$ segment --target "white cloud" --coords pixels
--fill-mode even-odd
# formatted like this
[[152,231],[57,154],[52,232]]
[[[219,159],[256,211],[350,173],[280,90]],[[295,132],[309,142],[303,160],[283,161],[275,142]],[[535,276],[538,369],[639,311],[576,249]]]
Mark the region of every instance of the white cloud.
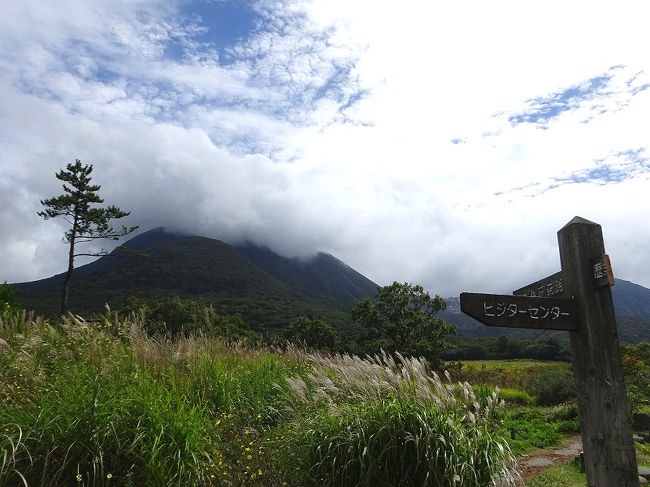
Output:
[[[506,292],[559,269],[555,232],[577,214],[601,223],[617,275],[650,287],[650,231],[642,224],[649,201],[647,167],[625,165],[619,153],[647,148],[650,101],[650,71],[645,50],[650,40],[641,3],[625,1],[614,6],[591,2],[528,4],[516,2],[395,3],[333,0],[258,2],[257,11],[266,18],[240,43],[221,49],[195,37],[209,28],[195,16],[181,16],[178,2],[150,1],[134,2],[73,2],[63,9],[49,2],[15,2],[2,5],[0,72],[0,146],[8,169],[0,179],[1,224],[0,249],[8,258],[0,270],[0,281],[34,280],[61,271],[65,248],[60,242],[61,226],[38,219],[39,200],[60,192],[53,173],[77,157],[93,164],[105,200],[132,211],[131,223],[146,228],[164,224],[227,240],[249,238],[292,256],[327,250],[379,283],[412,280],[446,296],[465,290]],[[551,100],[554,95],[611,72],[614,77],[595,97],[588,94],[543,123],[511,123],[510,117],[531,110],[531,99]],[[621,183],[555,184],[558,179],[588,172],[603,163],[630,173]],[[171,57],[166,49],[173,45],[183,54]]]

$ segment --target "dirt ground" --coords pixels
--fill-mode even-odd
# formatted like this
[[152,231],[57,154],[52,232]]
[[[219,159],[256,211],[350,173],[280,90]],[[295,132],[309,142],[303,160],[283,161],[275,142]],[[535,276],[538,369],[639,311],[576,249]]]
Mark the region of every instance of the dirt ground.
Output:
[[582,451],[582,442],[580,436],[574,436],[568,438],[560,445],[552,449],[546,449],[533,452],[527,455],[520,456],[517,460],[520,474],[524,483],[533,476],[554,465],[572,460],[578,454]]

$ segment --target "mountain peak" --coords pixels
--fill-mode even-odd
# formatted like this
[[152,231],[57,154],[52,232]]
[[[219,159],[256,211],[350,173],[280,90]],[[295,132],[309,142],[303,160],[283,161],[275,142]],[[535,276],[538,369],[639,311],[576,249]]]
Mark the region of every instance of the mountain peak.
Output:
[[[119,246],[112,254],[75,269],[70,295],[71,310],[81,313],[101,311],[106,301],[117,309],[128,295],[148,300],[175,295],[199,298],[211,303],[223,312],[238,313],[249,319],[252,325],[280,326],[299,314],[317,314],[341,322],[348,320],[346,312],[352,304],[363,297],[375,295],[375,284],[331,255],[320,253],[307,260],[283,257],[266,248],[247,243],[236,247],[215,239],[189,235],[159,227],[137,235],[123,244],[125,248],[144,251],[147,257],[119,251]],[[49,279],[17,284],[19,297],[25,306],[45,314],[54,313],[64,275],[60,274]]]

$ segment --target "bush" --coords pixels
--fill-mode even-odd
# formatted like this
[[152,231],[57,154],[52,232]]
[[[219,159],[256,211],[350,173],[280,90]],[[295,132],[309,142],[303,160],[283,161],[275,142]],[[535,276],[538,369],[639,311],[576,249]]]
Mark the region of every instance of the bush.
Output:
[[246,340],[252,342],[257,342],[259,337],[253,332],[245,321],[239,315],[219,315],[212,306],[195,299],[174,296],[149,303],[146,303],[135,298],[129,298],[121,312],[128,314],[142,314],[145,320],[144,327],[149,335],[165,334],[173,336],[189,336],[193,334],[202,334],[234,340]]
[[504,436],[509,438],[508,443],[513,452],[517,454],[526,452],[533,448],[543,448],[557,444],[561,441],[561,436],[553,425],[540,416],[537,411],[530,411],[515,419],[511,417],[504,420],[501,432]]
[[526,392],[515,389],[505,388],[500,389],[499,395],[501,399],[505,401],[506,404],[524,406],[531,406],[535,404],[535,399]]
[[579,413],[578,407],[575,402],[571,402],[554,406],[543,413],[543,417],[547,422],[556,423],[556,432],[563,434],[575,434],[581,432]]
[[574,378],[571,374],[564,373],[557,371],[548,371],[540,370],[531,375],[528,384],[528,392],[536,398],[537,404],[544,406],[556,405],[576,398],[576,394]]
[[627,396],[631,415],[633,417],[650,407],[650,343],[646,342],[642,342],[635,345],[622,345],[622,358]]
[[554,406],[544,413],[544,417],[547,421],[554,422],[560,421],[573,420],[579,418],[579,410],[577,405],[575,402],[571,402]]
[[306,316],[300,316],[291,320],[288,327],[284,331],[283,335],[284,339],[297,344],[303,344],[312,349],[327,351],[332,352],[337,349],[341,341],[341,337],[337,330],[332,326],[319,318],[310,318]]
[[16,290],[5,281],[3,284],[0,284],[0,311],[3,311],[11,309],[18,309],[19,305]]
[[[510,388],[499,388],[499,398],[509,405],[526,406],[531,406],[535,404],[535,399],[526,392]],[[483,406],[485,405],[485,399],[491,395],[495,390],[495,388],[487,385],[482,385],[480,386],[473,386],[473,390],[480,404]]]
[[497,476],[502,473],[503,465],[509,454],[504,448],[505,444],[490,431],[486,424],[476,424],[439,412],[432,403],[427,406],[388,399],[344,406],[336,411],[324,409],[314,416],[306,416],[294,425],[286,442],[282,443],[282,450],[297,453],[291,460],[297,470],[295,485],[344,486],[371,485],[431,486],[447,485],[470,486],[487,486]]
[[581,432],[581,428],[579,418],[573,418],[575,419],[561,421],[556,427],[557,432],[563,434],[575,434]]

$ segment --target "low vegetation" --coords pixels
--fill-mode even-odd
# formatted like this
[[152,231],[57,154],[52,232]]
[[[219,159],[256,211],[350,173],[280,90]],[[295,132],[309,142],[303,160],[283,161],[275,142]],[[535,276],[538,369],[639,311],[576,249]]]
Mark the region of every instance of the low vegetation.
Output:
[[142,316],[132,315],[125,319],[108,312],[101,321],[89,322],[72,317],[57,325],[19,310],[9,310],[0,314],[0,484],[5,485],[310,485],[368,485],[384,478],[413,479],[415,485],[514,485],[513,456],[500,432],[498,391],[490,393],[483,406],[468,384],[453,384],[441,380],[420,360],[380,355],[372,359],[307,353],[292,347],[280,351],[202,335],[170,337],[146,335]]
[[[173,297],[153,303],[133,303],[127,313],[106,312],[87,321],[77,316],[56,323],[28,313],[6,299],[0,314],[0,485],[46,486],[159,485],[333,485],[514,485],[516,478],[515,456],[559,443],[563,435],[579,433],[578,410],[574,400],[570,364],[526,360],[448,363],[448,373],[437,374],[426,360],[382,352],[363,358],[348,354],[334,354],[316,349],[335,350],[341,337],[322,320],[301,317],[269,346],[236,315],[219,315],[211,306]],[[648,345],[623,347],[624,367],[633,412],[641,413],[648,408]],[[568,467],[561,467],[557,478],[583,478]],[[301,341],[301,348],[289,345],[284,339]]]

